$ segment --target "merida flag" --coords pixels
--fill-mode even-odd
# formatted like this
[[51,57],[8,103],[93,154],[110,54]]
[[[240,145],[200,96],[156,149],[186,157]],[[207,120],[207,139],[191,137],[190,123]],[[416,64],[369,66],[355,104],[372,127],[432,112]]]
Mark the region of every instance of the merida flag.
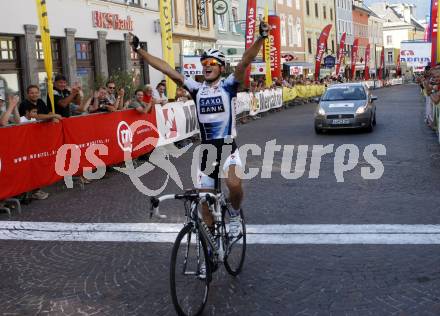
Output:
[[356,67],[356,63],[358,55],[359,42],[359,38],[355,38],[353,43],[351,59],[351,77],[350,75],[351,80],[354,80]]
[[438,0],[431,0],[431,13],[429,29],[430,29],[431,49],[431,65],[433,68],[436,64],[437,60],[437,56],[438,28],[438,22],[437,24],[439,10],[438,9]]
[[[254,37],[256,25],[256,0],[247,0],[246,20],[245,41],[245,49],[247,49],[252,46],[252,45],[254,41]],[[248,87],[249,85],[250,79],[251,65],[246,68],[245,82],[245,86]]]
[[51,47],[50,32],[46,4],[46,0],[36,0],[39,21],[41,37],[42,44],[43,48],[44,60],[45,69],[47,74],[48,97],[51,103],[52,112],[55,113],[54,103],[53,88],[53,83],[52,74],[53,70],[52,61],[52,54]]
[[[160,18],[161,32],[162,42],[163,58],[173,69],[175,68],[174,57],[173,43],[172,36],[172,25],[171,4],[171,0],[159,0],[160,9]],[[166,77],[166,85],[167,97],[171,99],[175,99],[176,88],[176,84],[168,77]]]
[[382,50],[380,60],[379,74],[378,75],[379,80],[382,80],[383,78],[384,61],[384,47],[382,47]]
[[364,77],[365,80],[369,80],[370,78],[369,70],[370,60],[370,44],[367,44],[366,50],[365,53],[365,58]]
[[344,32],[341,37],[340,42],[339,49],[337,53],[336,70],[336,76],[338,76],[339,75],[340,67],[342,63],[344,55],[344,49],[346,37],[346,32]]
[[329,25],[325,26],[320,35],[318,42],[317,50],[315,60],[315,80],[319,79],[320,68],[322,59],[322,57],[326,48],[327,41],[330,31],[332,27],[332,24],[327,24]]

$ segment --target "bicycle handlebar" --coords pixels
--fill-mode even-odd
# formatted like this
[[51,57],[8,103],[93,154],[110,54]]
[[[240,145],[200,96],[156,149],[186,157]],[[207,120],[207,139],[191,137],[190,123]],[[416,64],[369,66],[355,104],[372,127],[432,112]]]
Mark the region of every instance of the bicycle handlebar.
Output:
[[196,190],[191,190],[181,194],[171,194],[165,195],[158,197],[151,197],[150,202],[151,206],[150,207],[150,219],[154,215],[159,218],[165,218],[168,216],[160,214],[159,209],[160,202],[167,200],[173,199],[180,200],[184,199],[185,200],[195,200],[201,198],[206,200],[210,204],[215,203],[216,199],[215,194],[208,192],[199,192]]

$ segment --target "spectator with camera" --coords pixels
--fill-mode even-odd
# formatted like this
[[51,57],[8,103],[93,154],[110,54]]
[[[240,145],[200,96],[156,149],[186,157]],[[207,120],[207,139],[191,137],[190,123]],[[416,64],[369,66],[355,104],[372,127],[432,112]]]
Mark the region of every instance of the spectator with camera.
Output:
[[10,123],[11,115],[14,123],[19,124],[20,122],[20,117],[17,106],[19,101],[19,97],[15,95],[10,95],[8,98],[8,103],[6,107],[5,102],[5,97],[1,95],[0,96],[0,127],[3,126],[9,125]]
[[96,91],[95,90],[94,94],[93,98],[89,107],[89,113],[111,112],[113,112],[117,110],[118,109],[116,104],[112,103],[110,99],[106,88],[105,87],[101,87]]

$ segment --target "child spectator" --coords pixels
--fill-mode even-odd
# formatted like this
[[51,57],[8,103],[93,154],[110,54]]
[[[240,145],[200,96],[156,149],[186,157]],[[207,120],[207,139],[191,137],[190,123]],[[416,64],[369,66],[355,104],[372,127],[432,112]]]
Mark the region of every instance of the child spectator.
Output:
[[37,105],[33,104],[30,104],[30,105],[26,107],[24,115],[20,117],[20,123],[24,123],[35,122],[37,121],[38,111]]
[[21,118],[26,117],[26,112],[35,107],[37,110],[37,114],[34,119],[41,120],[52,120],[57,123],[62,117],[61,115],[51,112],[44,101],[40,97],[40,88],[36,85],[30,85],[26,90],[27,94],[26,99],[20,104],[19,109],[19,113]]

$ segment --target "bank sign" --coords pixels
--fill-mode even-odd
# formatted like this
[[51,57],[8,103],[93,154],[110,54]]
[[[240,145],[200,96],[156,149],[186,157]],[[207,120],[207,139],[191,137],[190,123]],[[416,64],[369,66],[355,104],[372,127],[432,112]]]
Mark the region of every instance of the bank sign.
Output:
[[183,75],[187,76],[188,78],[189,76],[202,75],[203,73],[203,68],[200,61],[200,56],[183,56],[183,60],[182,71]]
[[120,14],[105,13],[98,11],[92,11],[92,16],[93,26],[97,28],[111,29],[118,30],[129,31],[133,31],[134,22],[128,15],[126,18],[122,18],[118,15]]
[[400,59],[400,63],[405,63],[409,67],[417,68],[424,67],[430,64],[431,58],[431,43],[425,42],[401,42]]

